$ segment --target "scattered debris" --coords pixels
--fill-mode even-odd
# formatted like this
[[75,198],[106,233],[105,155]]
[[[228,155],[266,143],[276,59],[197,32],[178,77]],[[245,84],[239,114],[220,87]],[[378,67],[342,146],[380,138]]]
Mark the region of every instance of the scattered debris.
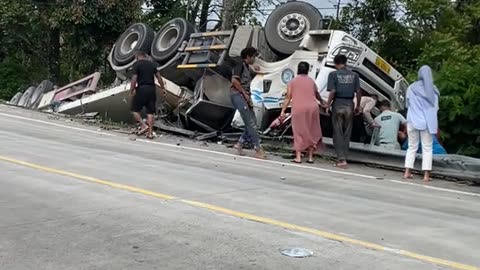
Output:
[[86,113],[79,115],[80,118],[87,119],[91,119],[95,118],[100,114],[97,112],[89,112],[91,113]]
[[313,256],[313,251],[303,248],[295,247],[293,248],[286,248],[280,249],[281,254],[285,255],[286,256],[297,258],[304,258]]
[[213,138],[218,137],[218,135],[219,135],[217,131],[213,132],[207,133],[197,136],[196,138],[195,136],[195,139],[200,141],[207,140]]
[[166,131],[187,136],[191,138],[195,137],[197,134],[197,132],[192,131],[184,129],[171,126],[164,124],[162,120],[159,120],[155,122],[154,127],[155,127],[163,131]]

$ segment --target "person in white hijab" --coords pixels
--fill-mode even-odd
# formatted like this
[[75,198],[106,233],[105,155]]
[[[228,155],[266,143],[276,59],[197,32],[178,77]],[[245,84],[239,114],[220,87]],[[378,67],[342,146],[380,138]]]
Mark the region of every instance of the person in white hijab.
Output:
[[439,100],[440,94],[434,83],[431,68],[425,65],[421,67],[418,73],[419,79],[408,87],[407,92],[407,106],[408,110],[407,115],[408,149],[406,154],[404,179],[413,179],[411,171],[414,167],[415,159],[419,144],[421,141],[422,153],[422,169],[424,172],[424,181],[431,181],[432,161],[433,156],[432,143],[432,134],[436,134],[438,130],[438,120],[437,115],[439,108]]

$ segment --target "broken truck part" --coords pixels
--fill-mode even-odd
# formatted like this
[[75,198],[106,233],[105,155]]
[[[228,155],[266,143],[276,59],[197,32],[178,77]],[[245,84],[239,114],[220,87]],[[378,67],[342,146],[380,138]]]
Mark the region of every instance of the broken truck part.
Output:
[[[287,85],[296,75],[298,62],[303,61],[310,63],[310,76],[315,80],[321,96],[327,97],[327,82],[329,73],[334,70],[333,58],[340,53],[347,56],[349,66],[359,74],[362,91],[378,96],[380,100],[389,100],[395,110],[405,111],[405,99],[408,83],[400,73],[366,45],[344,31],[324,29],[325,21],[319,11],[307,2],[293,1],[278,6],[267,20],[265,27],[240,26],[233,30],[199,33],[186,19],[180,18],[169,21],[156,33],[146,24],[139,23],[131,26],[122,34],[114,45],[108,58],[112,68],[117,74],[117,80],[111,88],[97,90],[98,75],[86,78],[42,95],[38,109],[49,109],[68,114],[78,114],[96,112],[102,117],[109,120],[128,123],[132,122],[130,111],[129,79],[135,53],[140,50],[150,52],[151,60],[159,63],[159,70],[167,85],[165,93],[157,89],[159,114],[164,121],[158,122],[159,127],[166,130],[166,125],[171,125],[176,131],[185,130],[191,135],[198,131],[213,134],[242,128],[243,124],[240,116],[235,111],[230,100],[230,80],[232,67],[242,61],[240,55],[241,50],[250,46],[258,48],[259,56],[255,65],[259,67],[259,73],[253,80],[251,86],[255,113],[260,132],[271,138],[288,138],[291,133],[291,123],[288,119],[285,123],[271,127],[271,123],[278,117],[285,98]],[[405,152],[384,149],[357,138],[353,132],[352,155],[357,161],[402,168]],[[480,160],[453,155],[434,157],[435,170],[454,177],[480,181]],[[331,121],[329,115],[321,115],[321,121],[324,137],[332,137]],[[18,106],[29,105],[34,88],[24,92],[21,97],[17,93]],[[378,114],[378,110],[373,110],[373,114]]]

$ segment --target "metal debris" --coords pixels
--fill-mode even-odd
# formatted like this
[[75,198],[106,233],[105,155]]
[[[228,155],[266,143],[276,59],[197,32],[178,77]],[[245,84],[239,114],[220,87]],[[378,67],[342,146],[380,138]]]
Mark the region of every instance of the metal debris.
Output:
[[154,123],[154,127],[155,127],[163,131],[165,131],[183,135],[187,136],[192,138],[195,137],[197,133],[193,131],[188,130],[167,125],[163,123],[163,122],[159,120]]
[[96,117],[100,114],[97,112],[92,112],[88,113],[85,113],[78,116],[82,118],[85,119],[91,119]]
[[313,251],[303,248],[295,247],[293,248],[286,248],[280,249],[280,253],[286,256],[297,258],[304,258],[313,256]]
[[213,132],[207,133],[200,135],[194,138],[197,140],[201,141],[211,139],[217,137],[218,137],[219,133],[220,132],[215,131]]

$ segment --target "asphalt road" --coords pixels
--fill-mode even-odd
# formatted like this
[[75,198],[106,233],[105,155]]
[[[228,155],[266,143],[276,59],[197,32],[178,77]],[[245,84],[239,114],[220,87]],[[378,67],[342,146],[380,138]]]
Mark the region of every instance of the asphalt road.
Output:
[[[347,171],[338,171],[322,161],[312,166],[292,165],[274,157],[267,161],[238,157],[219,145],[202,146],[185,140],[178,146],[179,139],[165,136],[153,142],[140,140],[132,141],[125,135],[101,130],[27,111],[0,106],[0,269],[16,270],[25,269],[228,269],[399,269],[480,269],[480,196],[477,188],[441,181],[426,187],[418,180],[413,184],[403,184],[396,174],[368,168],[354,167]],[[296,259],[282,255],[278,250],[285,247],[302,247],[314,251],[313,257]]]

